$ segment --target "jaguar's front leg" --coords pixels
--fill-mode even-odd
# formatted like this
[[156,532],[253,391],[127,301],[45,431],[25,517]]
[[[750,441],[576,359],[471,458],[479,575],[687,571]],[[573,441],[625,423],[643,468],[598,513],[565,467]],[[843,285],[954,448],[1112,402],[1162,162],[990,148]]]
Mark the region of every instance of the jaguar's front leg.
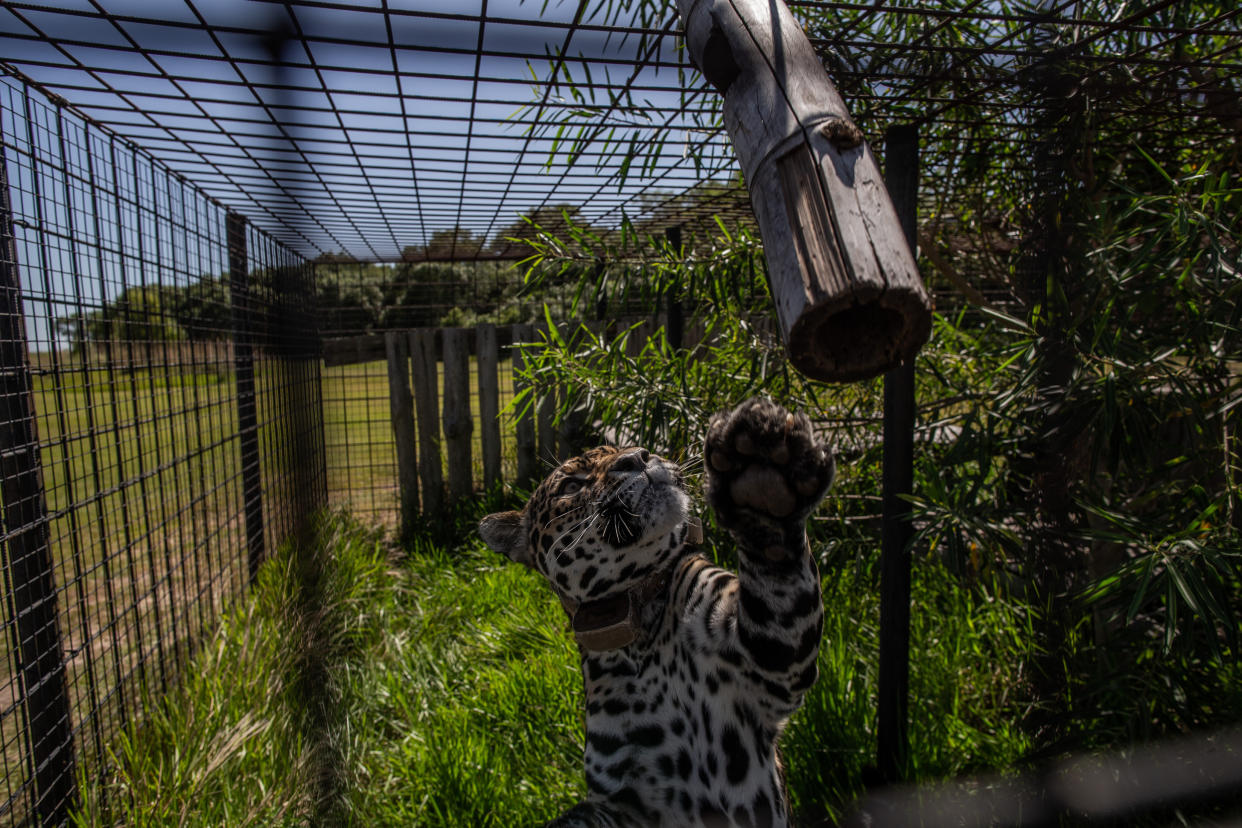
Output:
[[769,400],[757,398],[744,402],[728,414],[716,415],[710,424],[705,447],[705,493],[721,525],[730,530],[739,544],[740,592],[737,608],[737,643],[759,674],[760,683],[769,693],[773,711],[778,716],[791,714],[816,678],[816,657],[822,630],[822,602],[817,568],[809,550],[805,532],[806,520],[824,496],[834,477],[832,450],[817,440],[805,415],[791,413]]

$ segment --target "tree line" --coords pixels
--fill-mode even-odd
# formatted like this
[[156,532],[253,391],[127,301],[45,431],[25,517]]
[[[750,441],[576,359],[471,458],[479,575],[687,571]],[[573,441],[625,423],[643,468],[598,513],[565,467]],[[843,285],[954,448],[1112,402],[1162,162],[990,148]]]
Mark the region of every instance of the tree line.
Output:
[[[543,302],[555,303],[579,274],[567,271],[564,278],[528,287],[516,263],[531,250],[530,243],[541,234],[558,232],[566,225],[584,226],[578,207],[564,204],[534,209],[501,232],[493,243],[468,228],[456,227],[435,231],[424,244],[405,246],[398,262],[368,262],[342,252],[325,252],[309,262],[309,279],[288,276],[279,268],[257,268],[248,273],[248,290],[259,310],[274,310],[291,298],[280,294],[292,284],[309,287],[319,329],[325,335],[357,334],[396,328],[463,325],[487,322],[506,324],[534,321]],[[204,274],[183,285],[148,282],[128,286],[91,308],[79,305],[73,313],[55,318],[57,338],[78,353],[91,344],[107,342],[200,342],[229,339],[235,333],[229,274]]]

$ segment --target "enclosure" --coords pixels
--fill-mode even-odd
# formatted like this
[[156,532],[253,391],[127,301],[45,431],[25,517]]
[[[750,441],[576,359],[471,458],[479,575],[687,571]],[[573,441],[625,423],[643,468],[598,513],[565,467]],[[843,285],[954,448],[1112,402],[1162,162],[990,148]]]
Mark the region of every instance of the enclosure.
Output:
[[[913,366],[915,401],[886,404],[882,382],[813,383],[789,369],[774,323],[762,248],[718,98],[686,56],[673,3],[521,1],[0,3],[0,509],[5,633],[0,637],[1,814],[9,824],[65,824],[82,807],[135,807],[104,782],[132,765],[129,750],[189,679],[281,549],[316,544],[327,511],[384,533],[392,559],[417,559],[430,538],[457,551],[480,504],[517,502],[553,460],[599,441],[641,442],[681,460],[694,457],[707,414],[763,392],[810,413],[843,465],[831,502],[812,528],[829,592],[860,613],[878,612],[882,540],[899,568],[914,563],[912,677],[878,678],[876,659],[834,648],[822,698],[847,702],[793,721],[796,803],[808,824],[837,824],[876,781],[1035,773],[1038,790],[979,782],[1000,804],[1032,795],[1047,807],[1001,823],[1238,817],[1241,762],[1200,762],[1204,754],[1237,757],[1240,501],[1242,12],[1231,2],[1085,0],[789,3],[890,179],[910,181],[905,204],[936,311],[932,338]],[[1157,801],[1129,789],[1095,811],[1038,774],[1084,752],[1194,737],[1160,761],[1193,770]],[[949,612],[974,621],[1003,608],[1012,650],[979,620],[977,661],[935,674],[933,630]],[[837,619],[840,634],[874,637],[878,616]],[[904,474],[883,469],[885,447],[911,445]]]

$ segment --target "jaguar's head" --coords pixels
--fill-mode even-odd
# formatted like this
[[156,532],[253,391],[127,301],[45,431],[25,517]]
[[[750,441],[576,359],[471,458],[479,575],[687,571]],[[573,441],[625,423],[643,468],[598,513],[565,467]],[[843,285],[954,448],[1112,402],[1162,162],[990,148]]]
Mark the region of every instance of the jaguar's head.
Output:
[[687,496],[679,466],[641,448],[599,447],[563,463],[540,484],[522,510],[491,514],[481,521],[479,533],[491,548],[545,575],[563,601],[580,604],[632,588],[676,559],[684,548],[689,525]]

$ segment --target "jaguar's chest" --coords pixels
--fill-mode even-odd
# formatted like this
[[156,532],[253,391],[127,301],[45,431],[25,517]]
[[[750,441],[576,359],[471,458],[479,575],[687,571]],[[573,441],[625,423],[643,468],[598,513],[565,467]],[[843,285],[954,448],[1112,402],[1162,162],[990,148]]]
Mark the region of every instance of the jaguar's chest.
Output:
[[649,648],[586,654],[583,660],[586,709],[585,771],[590,792],[649,812],[653,825],[701,826],[747,824],[785,825],[786,817],[776,757],[776,733],[763,728],[748,699],[744,683],[731,664],[693,649],[674,625]]

